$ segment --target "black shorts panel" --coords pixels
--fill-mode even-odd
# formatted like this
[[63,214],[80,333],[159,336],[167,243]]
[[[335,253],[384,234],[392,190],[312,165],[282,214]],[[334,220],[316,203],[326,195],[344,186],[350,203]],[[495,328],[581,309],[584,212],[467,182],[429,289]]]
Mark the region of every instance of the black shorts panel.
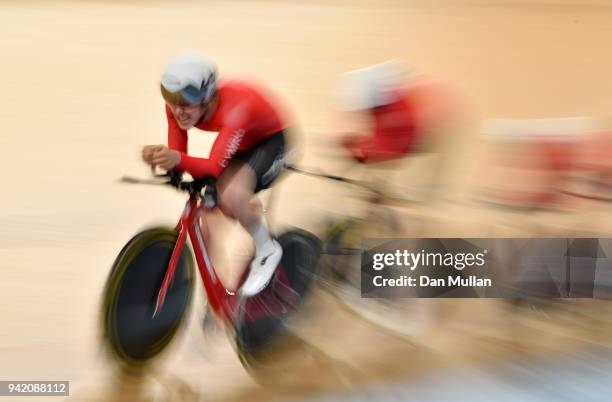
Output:
[[269,187],[280,174],[285,170],[286,144],[284,131],[279,131],[260,142],[251,149],[238,152],[233,159],[241,161],[250,167],[256,176],[256,184],[254,192],[258,192]]

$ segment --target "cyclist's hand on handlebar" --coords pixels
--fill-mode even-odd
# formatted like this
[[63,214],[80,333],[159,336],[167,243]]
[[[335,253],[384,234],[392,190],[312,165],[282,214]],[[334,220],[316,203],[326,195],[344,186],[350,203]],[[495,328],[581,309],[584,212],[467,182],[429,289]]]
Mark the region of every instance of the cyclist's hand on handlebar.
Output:
[[172,170],[167,172],[167,176],[169,177],[169,181],[174,187],[179,188],[180,188],[182,182],[183,172],[181,171]]
[[348,152],[351,158],[355,161],[359,163],[365,163],[367,159],[366,152],[362,144],[363,140],[368,138],[363,136],[351,133],[347,133],[340,137],[340,144],[344,150]]
[[175,150],[172,150],[165,146],[162,145],[155,148],[151,159],[152,164],[156,165],[166,170],[171,170],[179,163],[181,158],[179,152]]
[[352,156],[355,161],[359,163],[365,163],[367,159],[367,157],[362,149],[353,149],[352,152]]
[[161,145],[147,145],[142,148],[141,156],[144,162],[150,165],[155,165],[153,162],[153,157],[155,152],[162,149],[165,146]]

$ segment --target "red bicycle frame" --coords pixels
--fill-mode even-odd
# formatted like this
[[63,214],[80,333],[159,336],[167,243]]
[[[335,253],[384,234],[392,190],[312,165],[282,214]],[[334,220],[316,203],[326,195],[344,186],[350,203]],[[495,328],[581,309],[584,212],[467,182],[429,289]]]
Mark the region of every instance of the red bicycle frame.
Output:
[[168,289],[174,275],[175,269],[185,243],[186,238],[188,233],[191,240],[197,264],[210,305],[215,314],[229,322],[232,315],[232,309],[234,297],[236,297],[234,292],[227,290],[217,275],[210,259],[202,234],[202,228],[200,224],[200,216],[206,208],[202,206],[198,203],[198,199],[195,195],[191,195],[185,206],[176,228],[178,232],[178,237],[172,253],[170,261],[158,294],[155,308],[154,317],[157,315],[163,306]]

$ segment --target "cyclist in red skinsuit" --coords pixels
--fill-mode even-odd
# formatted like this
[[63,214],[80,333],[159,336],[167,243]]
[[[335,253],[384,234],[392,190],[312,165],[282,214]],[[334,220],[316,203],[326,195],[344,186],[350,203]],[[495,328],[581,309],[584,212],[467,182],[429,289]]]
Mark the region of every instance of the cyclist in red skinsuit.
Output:
[[362,136],[347,135],[343,140],[343,145],[351,154],[354,159],[363,163],[389,160],[398,158],[411,152],[417,136],[413,113],[410,105],[405,97],[398,96],[396,100],[389,104],[375,107],[370,110],[374,126],[371,134]]
[[250,149],[263,140],[283,130],[285,127],[276,111],[254,88],[243,83],[232,81],[227,82],[221,81],[217,84],[218,102],[215,112],[206,120],[201,120],[193,127],[206,131],[219,132],[208,158],[198,158],[187,155],[187,131],[180,128],[173,114],[170,106],[166,104],[166,114],[168,118],[168,145],[171,149],[180,151],[180,161],[174,168],[188,172],[195,177],[213,176],[217,177],[225,170],[236,153]]
[[[196,55],[182,55],[168,64],[161,79],[161,91],[166,103],[165,109],[168,122],[168,145],[148,145],[142,149],[142,158],[147,164],[159,166],[167,170],[187,171],[196,178],[217,177],[218,205],[224,214],[238,220],[253,238],[255,245],[255,256],[251,264],[249,274],[239,291],[245,296],[253,296],[265,288],[271,279],[282,256],[282,249],[279,243],[271,237],[263,215],[263,206],[255,193],[270,186],[284,169],[286,156],[285,133],[287,126],[275,108],[258,89],[245,83],[233,81],[217,81],[216,69],[212,63]],[[218,133],[208,158],[199,158],[188,155],[188,140],[187,131],[194,128]]]
[[344,94],[345,102],[345,109],[365,111],[371,116],[373,124],[373,130],[368,135],[345,135],[341,142],[355,160],[364,163],[391,160],[404,156],[412,151],[417,139],[417,130],[413,109],[408,99],[404,73],[401,66],[395,60],[347,73],[342,83],[348,95]]

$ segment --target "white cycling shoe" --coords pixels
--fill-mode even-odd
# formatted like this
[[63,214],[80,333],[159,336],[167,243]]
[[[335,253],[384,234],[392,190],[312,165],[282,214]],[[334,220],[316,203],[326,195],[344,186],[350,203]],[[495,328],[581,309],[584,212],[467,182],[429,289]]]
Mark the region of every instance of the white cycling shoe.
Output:
[[246,280],[241,287],[239,292],[243,296],[249,297],[256,295],[266,288],[273,276],[282,257],[283,251],[281,246],[276,240],[272,240],[272,247],[268,252],[264,252],[260,257],[256,255],[251,264],[249,274]]

